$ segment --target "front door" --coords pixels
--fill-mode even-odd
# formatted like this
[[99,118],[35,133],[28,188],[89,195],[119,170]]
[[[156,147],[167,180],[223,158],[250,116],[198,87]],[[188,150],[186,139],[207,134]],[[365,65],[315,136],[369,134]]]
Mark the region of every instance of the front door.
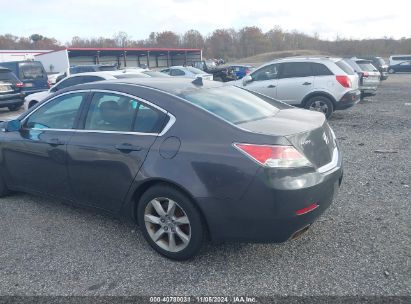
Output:
[[276,98],[277,92],[277,84],[278,68],[278,64],[270,64],[259,69],[249,75],[252,77],[252,81],[244,85],[245,88],[249,90],[254,91],[272,98]]
[[95,92],[83,121],[83,127],[74,134],[68,145],[68,166],[70,183],[77,199],[81,204],[89,205],[114,212],[120,209],[122,203],[150,148],[155,141],[158,133],[167,115],[161,111],[150,106],[133,97],[117,93],[101,92]]
[[6,169],[6,173],[12,184],[17,185],[26,191],[37,192],[68,198],[72,197],[68,181],[67,166],[66,168],[67,158],[66,147],[69,140],[74,132],[74,127],[82,105],[86,99],[87,93],[80,92],[76,93],[66,94],[53,99],[37,109],[22,121],[22,129],[9,135],[13,137],[3,149],[4,162]]
[[277,100],[293,105],[300,105],[304,97],[308,95],[312,90],[314,82],[314,78],[311,63],[305,62],[290,62],[286,63],[281,63],[280,71],[280,75],[278,80],[277,89]]

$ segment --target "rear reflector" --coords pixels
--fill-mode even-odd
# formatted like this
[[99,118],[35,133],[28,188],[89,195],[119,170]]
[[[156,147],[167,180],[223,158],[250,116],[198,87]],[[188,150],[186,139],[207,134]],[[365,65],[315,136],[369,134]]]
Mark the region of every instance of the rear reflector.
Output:
[[338,76],[337,74],[336,79],[343,87],[347,88],[351,88],[351,82],[348,76],[344,75],[340,75]]
[[319,207],[320,206],[316,203],[314,203],[312,204],[307,207],[300,209],[295,212],[297,216],[298,215],[302,215],[312,211]]
[[278,168],[291,168],[311,166],[313,165],[299,152],[295,148],[291,146],[260,145],[239,143],[235,143],[234,146],[235,147],[249,157],[257,162],[262,166]]

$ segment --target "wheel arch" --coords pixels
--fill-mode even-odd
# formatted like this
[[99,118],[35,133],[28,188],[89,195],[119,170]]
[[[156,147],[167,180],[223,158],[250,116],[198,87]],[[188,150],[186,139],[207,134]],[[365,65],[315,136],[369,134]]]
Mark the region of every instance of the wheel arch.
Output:
[[325,97],[329,99],[330,99],[333,104],[333,105],[335,109],[337,101],[336,100],[331,94],[324,91],[313,91],[315,92],[311,92],[306,96],[305,96],[302,102],[302,106],[306,107],[305,106],[309,99],[313,98],[311,97],[320,96]]

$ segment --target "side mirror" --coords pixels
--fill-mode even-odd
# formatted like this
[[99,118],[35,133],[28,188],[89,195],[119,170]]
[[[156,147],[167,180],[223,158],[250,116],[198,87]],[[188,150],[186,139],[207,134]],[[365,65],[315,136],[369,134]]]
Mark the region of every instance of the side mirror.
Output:
[[18,119],[14,120],[6,121],[4,124],[4,128],[5,132],[15,132],[20,130],[21,128],[21,124],[20,120],[16,120]]
[[252,76],[251,75],[247,75],[242,78],[242,82],[244,86],[248,83],[252,82],[253,80]]

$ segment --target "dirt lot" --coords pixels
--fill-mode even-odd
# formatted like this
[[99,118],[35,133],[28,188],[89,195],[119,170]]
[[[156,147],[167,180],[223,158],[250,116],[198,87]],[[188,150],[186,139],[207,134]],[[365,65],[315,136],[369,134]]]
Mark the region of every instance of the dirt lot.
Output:
[[411,120],[411,74],[393,75],[381,85],[377,96],[363,101],[351,109],[335,113],[330,122],[340,142],[345,158],[345,178],[340,192],[334,203],[313,228],[299,239],[282,244],[240,244],[208,245],[200,256],[191,261],[182,263],[168,261],[153,252],[146,243],[138,229],[133,226],[94,212],[70,207],[54,199],[46,199],[18,193],[0,201],[0,295],[236,295],[411,295],[410,272],[410,251]]

